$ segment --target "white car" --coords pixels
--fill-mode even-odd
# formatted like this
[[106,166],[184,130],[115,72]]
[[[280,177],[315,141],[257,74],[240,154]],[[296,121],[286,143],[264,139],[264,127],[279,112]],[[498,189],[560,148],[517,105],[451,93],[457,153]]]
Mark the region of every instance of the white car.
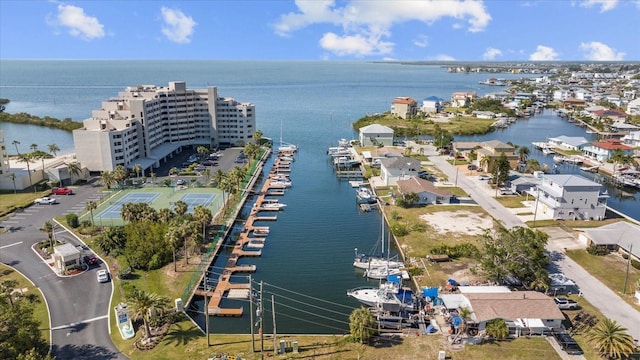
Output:
[[56,202],[58,201],[54,198],[46,197],[41,197],[43,198],[38,198],[34,200],[34,203],[40,205],[44,204],[46,205],[50,205],[58,203]]
[[185,183],[185,180],[181,179],[178,179],[176,182],[176,185],[185,185],[186,181]]
[[107,271],[107,270],[102,269],[97,271],[97,278],[98,282],[103,283],[108,282],[109,280],[109,274]]

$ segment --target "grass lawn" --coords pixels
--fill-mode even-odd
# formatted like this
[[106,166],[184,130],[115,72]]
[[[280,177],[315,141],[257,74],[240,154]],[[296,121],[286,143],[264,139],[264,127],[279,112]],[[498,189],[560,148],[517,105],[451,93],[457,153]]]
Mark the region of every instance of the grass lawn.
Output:
[[45,191],[37,192],[27,191],[19,192],[15,194],[11,191],[4,191],[0,192],[0,219],[4,218],[7,215],[16,209],[26,207],[32,205],[34,200],[37,198],[49,195],[51,193],[50,189]]
[[500,204],[507,208],[520,208],[524,207],[523,203],[522,202],[527,200],[526,196],[502,196],[504,197],[499,197],[495,198]]
[[42,337],[48,345],[50,342],[50,327],[48,311],[43,297],[41,293],[29,280],[13,269],[1,263],[0,264],[0,282],[8,280],[16,280],[18,284],[17,288],[22,289],[26,289],[25,294],[29,294],[32,293],[38,296],[39,301],[33,305],[34,307],[34,319],[41,324],[40,329]]
[[623,295],[623,289],[627,267],[627,261],[616,254],[611,254],[604,256],[591,255],[586,250],[569,250],[566,254],[584,268],[589,270],[589,273],[598,279],[628,303],[640,311],[640,306],[634,302],[633,295],[634,284],[640,279],[640,270],[635,269],[633,266],[629,266],[629,274],[626,291]]

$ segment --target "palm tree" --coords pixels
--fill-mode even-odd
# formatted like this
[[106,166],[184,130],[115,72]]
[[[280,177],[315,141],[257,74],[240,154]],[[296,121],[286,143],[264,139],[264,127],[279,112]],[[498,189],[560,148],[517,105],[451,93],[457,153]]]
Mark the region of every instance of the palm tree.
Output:
[[47,147],[49,152],[53,154],[54,157],[57,157],[57,152],[61,150],[60,149],[54,142],[53,144],[49,144]]
[[526,163],[526,161],[530,153],[529,149],[530,148],[522,146],[524,147],[519,147],[517,151],[518,151],[519,161],[521,163]]
[[107,187],[107,189],[111,189],[111,187],[115,182],[117,180],[115,180],[113,172],[106,170],[101,173],[100,178],[100,179],[103,184],[103,185]]
[[481,169],[485,172],[487,172],[490,161],[490,156],[486,154],[482,155],[479,161],[479,165]]
[[117,165],[114,171],[113,172],[113,177],[115,181],[119,184],[127,177],[127,172],[123,165]]
[[86,204],[85,210],[90,212],[92,226],[95,226],[94,222],[93,211],[94,210],[97,208],[97,202],[93,200],[89,200]]
[[255,142],[257,145],[261,145],[261,141],[263,134],[261,130],[256,130],[253,135],[253,138]]
[[15,195],[17,193],[16,184],[16,177],[15,173],[9,173],[8,177],[9,177],[13,184],[14,192]]
[[188,208],[188,204],[181,200],[179,200],[175,203],[174,208],[175,213],[179,216],[182,216],[187,212]]
[[460,325],[460,329],[459,334],[461,335],[466,333],[467,331],[467,322],[472,319],[471,318],[471,314],[474,312],[468,307],[461,307],[459,310],[459,316],[462,321]]
[[81,166],[79,162],[75,161],[76,162],[67,163],[66,166],[68,171],[71,176],[71,182],[74,183],[74,177],[77,178],[81,173]]
[[131,295],[127,300],[129,307],[133,313],[132,317],[136,319],[142,317],[145,329],[145,339],[149,339],[151,335],[149,323],[150,319],[150,314],[153,312],[157,312],[161,313],[165,311],[169,303],[169,298],[152,293],[136,289],[134,289]]
[[160,222],[167,223],[176,215],[168,208],[161,208],[158,212],[158,219]]
[[196,151],[197,151],[201,158],[209,154],[209,149],[207,147],[203,146],[198,146]]
[[174,268],[174,272],[178,272],[177,271],[176,250],[182,236],[180,227],[176,226],[170,226],[166,234],[166,238],[168,242],[172,249],[173,257]]
[[6,298],[9,302],[12,308],[14,304],[13,299],[13,291],[17,288],[19,284],[17,280],[11,279],[10,280],[6,280],[1,283],[0,284],[0,294],[1,298]]
[[504,339],[508,337],[509,333],[508,327],[506,323],[503,319],[494,319],[488,322],[487,323],[485,329],[486,335],[492,338],[497,339]]
[[177,175],[178,173],[179,172],[177,167],[172,167],[169,171],[169,175]]
[[234,166],[228,174],[230,178],[235,184],[235,190],[237,191],[241,190],[241,186],[242,182],[246,176],[246,169],[243,167]]
[[14,140],[13,139],[12,144],[15,146],[17,155],[20,155],[20,152],[18,148],[18,145],[20,145],[20,141],[16,140]]
[[632,336],[628,334],[627,329],[621,326],[614,320],[607,318],[605,318],[601,321],[587,333],[587,339],[601,355],[611,359],[625,357],[631,354],[634,349],[634,342]]
[[202,173],[206,182],[208,183],[210,179],[211,175],[211,169],[207,168],[206,168]]
[[18,157],[18,162],[24,162],[26,165],[30,183],[30,187],[32,187],[34,192],[36,192],[36,191],[35,187],[33,187],[32,178],[30,167],[30,162],[31,162],[33,158],[31,153],[27,153],[23,154],[19,154]]
[[202,205],[198,205],[198,206],[194,208],[194,217],[202,226],[202,234],[203,242],[206,238],[206,227],[212,220],[212,215],[211,210],[207,208]]
[[406,156],[411,156],[413,149],[413,148],[414,147],[410,146],[406,148],[405,147],[404,154]]
[[50,244],[50,247],[53,248],[53,237],[54,227],[52,222],[50,221],[46,221],[40,230],[46,233]]
[[350,314],[349,319],[350,334],[353,339],[362,343],[367,343],[374,334],[375,332],[375,319],[371,313],[366,307],[361,307],[356,309]]
[[139,164],[135,164],[134,169],[133,169],[136,174],[137,177],[140,178],[140,174],[142,171],[142,166]]
[[213,181],[216,185],[216,187],[220,188],[220,185],[224,180],[226,176],[226,174],[220,169],[218,169],[213,176]]
[[155,172],[151,172],[150,175],[152,183],[155,185],[155,183],[157,178],[157,174]]

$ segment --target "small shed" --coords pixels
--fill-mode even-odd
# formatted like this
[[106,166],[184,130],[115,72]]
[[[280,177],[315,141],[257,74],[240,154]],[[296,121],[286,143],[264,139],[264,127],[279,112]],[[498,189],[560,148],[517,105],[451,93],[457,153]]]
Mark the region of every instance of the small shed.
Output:
[[54,260],[54,267],[59,273],[63,273],[70,269],[71,269],[80,265],[80,261],[81,253],[75,246],[69,243],[66,243],[61,245],[54,247],[54,252],[53,256]]

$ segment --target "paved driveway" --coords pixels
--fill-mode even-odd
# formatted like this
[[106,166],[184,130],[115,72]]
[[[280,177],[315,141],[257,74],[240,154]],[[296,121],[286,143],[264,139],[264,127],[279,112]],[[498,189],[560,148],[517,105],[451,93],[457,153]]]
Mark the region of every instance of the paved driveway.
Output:
[[[14,229],[0,236],[0,261],[16,268],[31,280],[42,290],[49,308],[51,319],[51,339],[53,355],[58,359],[126,359],[112,343],[108,331],[108,321],[109,303],[112,292],[111,282],[104,284],[97,283],[96,272],[98,268],[106,268],[103,263],[78,276],[68,277],[58,277],[31,248],[33,244],[46,238],[45,234],[39,230],[45,222],[57,216],[71,212],[79,212],[83,210],[87,201],[100,198],[99,186],[86,185],[78,188],[72,187],[77,195],[55,196],[61,203],[56,205],[33,205],[1,222],[4,227]],[[54,233],[57,239],[80,246],[81,242],[61,227],[56,225]]]
[[[571,248],[567,244],[567,238],[573,238],[572,234],[563,233],[555,229],[550,232],[550,238],[546,249],[550,252],[552,259],[552,268],[556,269],[563,273],[577,284],[582,292],[585,299],[597,308],[606,316],[624,326],[636,340],[640,339],[640,313],[623,300],[616,294],[572,260],[564,254],[564,248]],[[451,179],[457,178],[457,186],[463,189],[492,216],[509,228],[517,226],[527,226],[518,217],[499,203],[480,187],[478,183],[466,177],[465,172],[458,171],[456,175],[456,168],[451,164],[447,162],[447,158],[443,156],[437,156],[434,148],[430,146],[425,146],[425,154],[430,155],[430,161]],[[411,144],[415,151],[420,145]],[[579,246],[573,243],[573,246]]]

